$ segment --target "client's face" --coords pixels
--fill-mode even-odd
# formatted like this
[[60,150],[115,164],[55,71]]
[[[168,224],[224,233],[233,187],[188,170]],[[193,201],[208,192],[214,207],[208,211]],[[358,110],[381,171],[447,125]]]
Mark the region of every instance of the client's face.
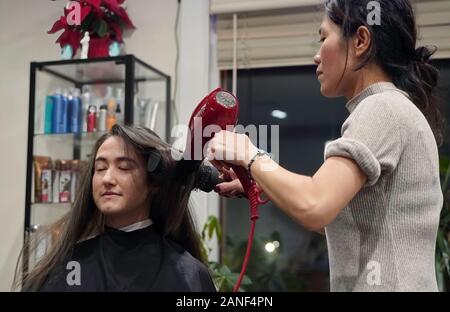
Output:
[[97,207],[106,217],[106,224],[113,227],[122,227],[148,218],[149,208],[149,196],[150,188],[148,184],[145,160],[134,151],[133,148],[129,148],[127,153],[126,147],[122,138],[114,136],[109,138],[101,145],[96,154],[94,172],[92,183],[94,201]]

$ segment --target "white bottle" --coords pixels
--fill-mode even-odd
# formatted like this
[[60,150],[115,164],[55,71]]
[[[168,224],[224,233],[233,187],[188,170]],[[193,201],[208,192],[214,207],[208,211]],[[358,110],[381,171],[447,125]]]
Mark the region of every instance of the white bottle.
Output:
[[107,107],[105,104],[101,104],[99,110],[99,115],[97,121],[98,122],[97,131],[106,131],[106,123],[107,111]]

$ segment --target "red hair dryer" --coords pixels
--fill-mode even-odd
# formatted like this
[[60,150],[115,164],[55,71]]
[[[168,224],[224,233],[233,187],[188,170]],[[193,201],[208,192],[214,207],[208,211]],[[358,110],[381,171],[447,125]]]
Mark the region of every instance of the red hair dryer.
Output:
[[[228,92],[218,88],[205,97],[196,108],[190,118],[189,127],[190,133],[186,147],[185,157],[190,157],[190,159],[202,160],[205,156],[203,152],[206,144],[213,136],[215,132],[222,130],[232,130],[236,125],[239,109],[239,103],[235,96]],[[239,278],[233,289],[234,292],[238,291],[247,266],[253,239],[256,221],[259,217],[257,209],[258,205],[267,203],[269,200],[262,200],[260,196],[262,191],[257,187],[256,183],[249,178],[246,171],[243,167],[231,165],[242,185],[250,204],[250,215],[251,225],[246,253]],[[204,129],[208,130],[209,133],[204,133]],[[209,137],[203,134],[210,135]]]

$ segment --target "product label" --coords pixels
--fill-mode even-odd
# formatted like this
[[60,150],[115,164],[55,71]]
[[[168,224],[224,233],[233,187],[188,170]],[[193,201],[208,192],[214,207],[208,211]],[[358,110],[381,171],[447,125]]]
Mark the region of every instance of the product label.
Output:
[[59,202],[63,203],[67,203],[70,202],[71,194],[71,172],[69,171],[62,171],[60,175],[60,187],[59,198]]
[[52,200],[52,192],[51,194],[52,188],[52,170],[50,169],[45,169],[42,171],[41,178],[41,186],[42,190],[41,194],[41,198],[40,202],[47,203],[51,202]]

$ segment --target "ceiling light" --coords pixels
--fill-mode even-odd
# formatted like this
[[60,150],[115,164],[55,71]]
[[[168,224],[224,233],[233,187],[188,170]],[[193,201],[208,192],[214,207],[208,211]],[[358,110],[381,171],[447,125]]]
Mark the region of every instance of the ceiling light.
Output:
[[287,113],[284,111],[278,110],[274,110],[271,112],[271,116],[278,119],[285,119],[287,117]]

